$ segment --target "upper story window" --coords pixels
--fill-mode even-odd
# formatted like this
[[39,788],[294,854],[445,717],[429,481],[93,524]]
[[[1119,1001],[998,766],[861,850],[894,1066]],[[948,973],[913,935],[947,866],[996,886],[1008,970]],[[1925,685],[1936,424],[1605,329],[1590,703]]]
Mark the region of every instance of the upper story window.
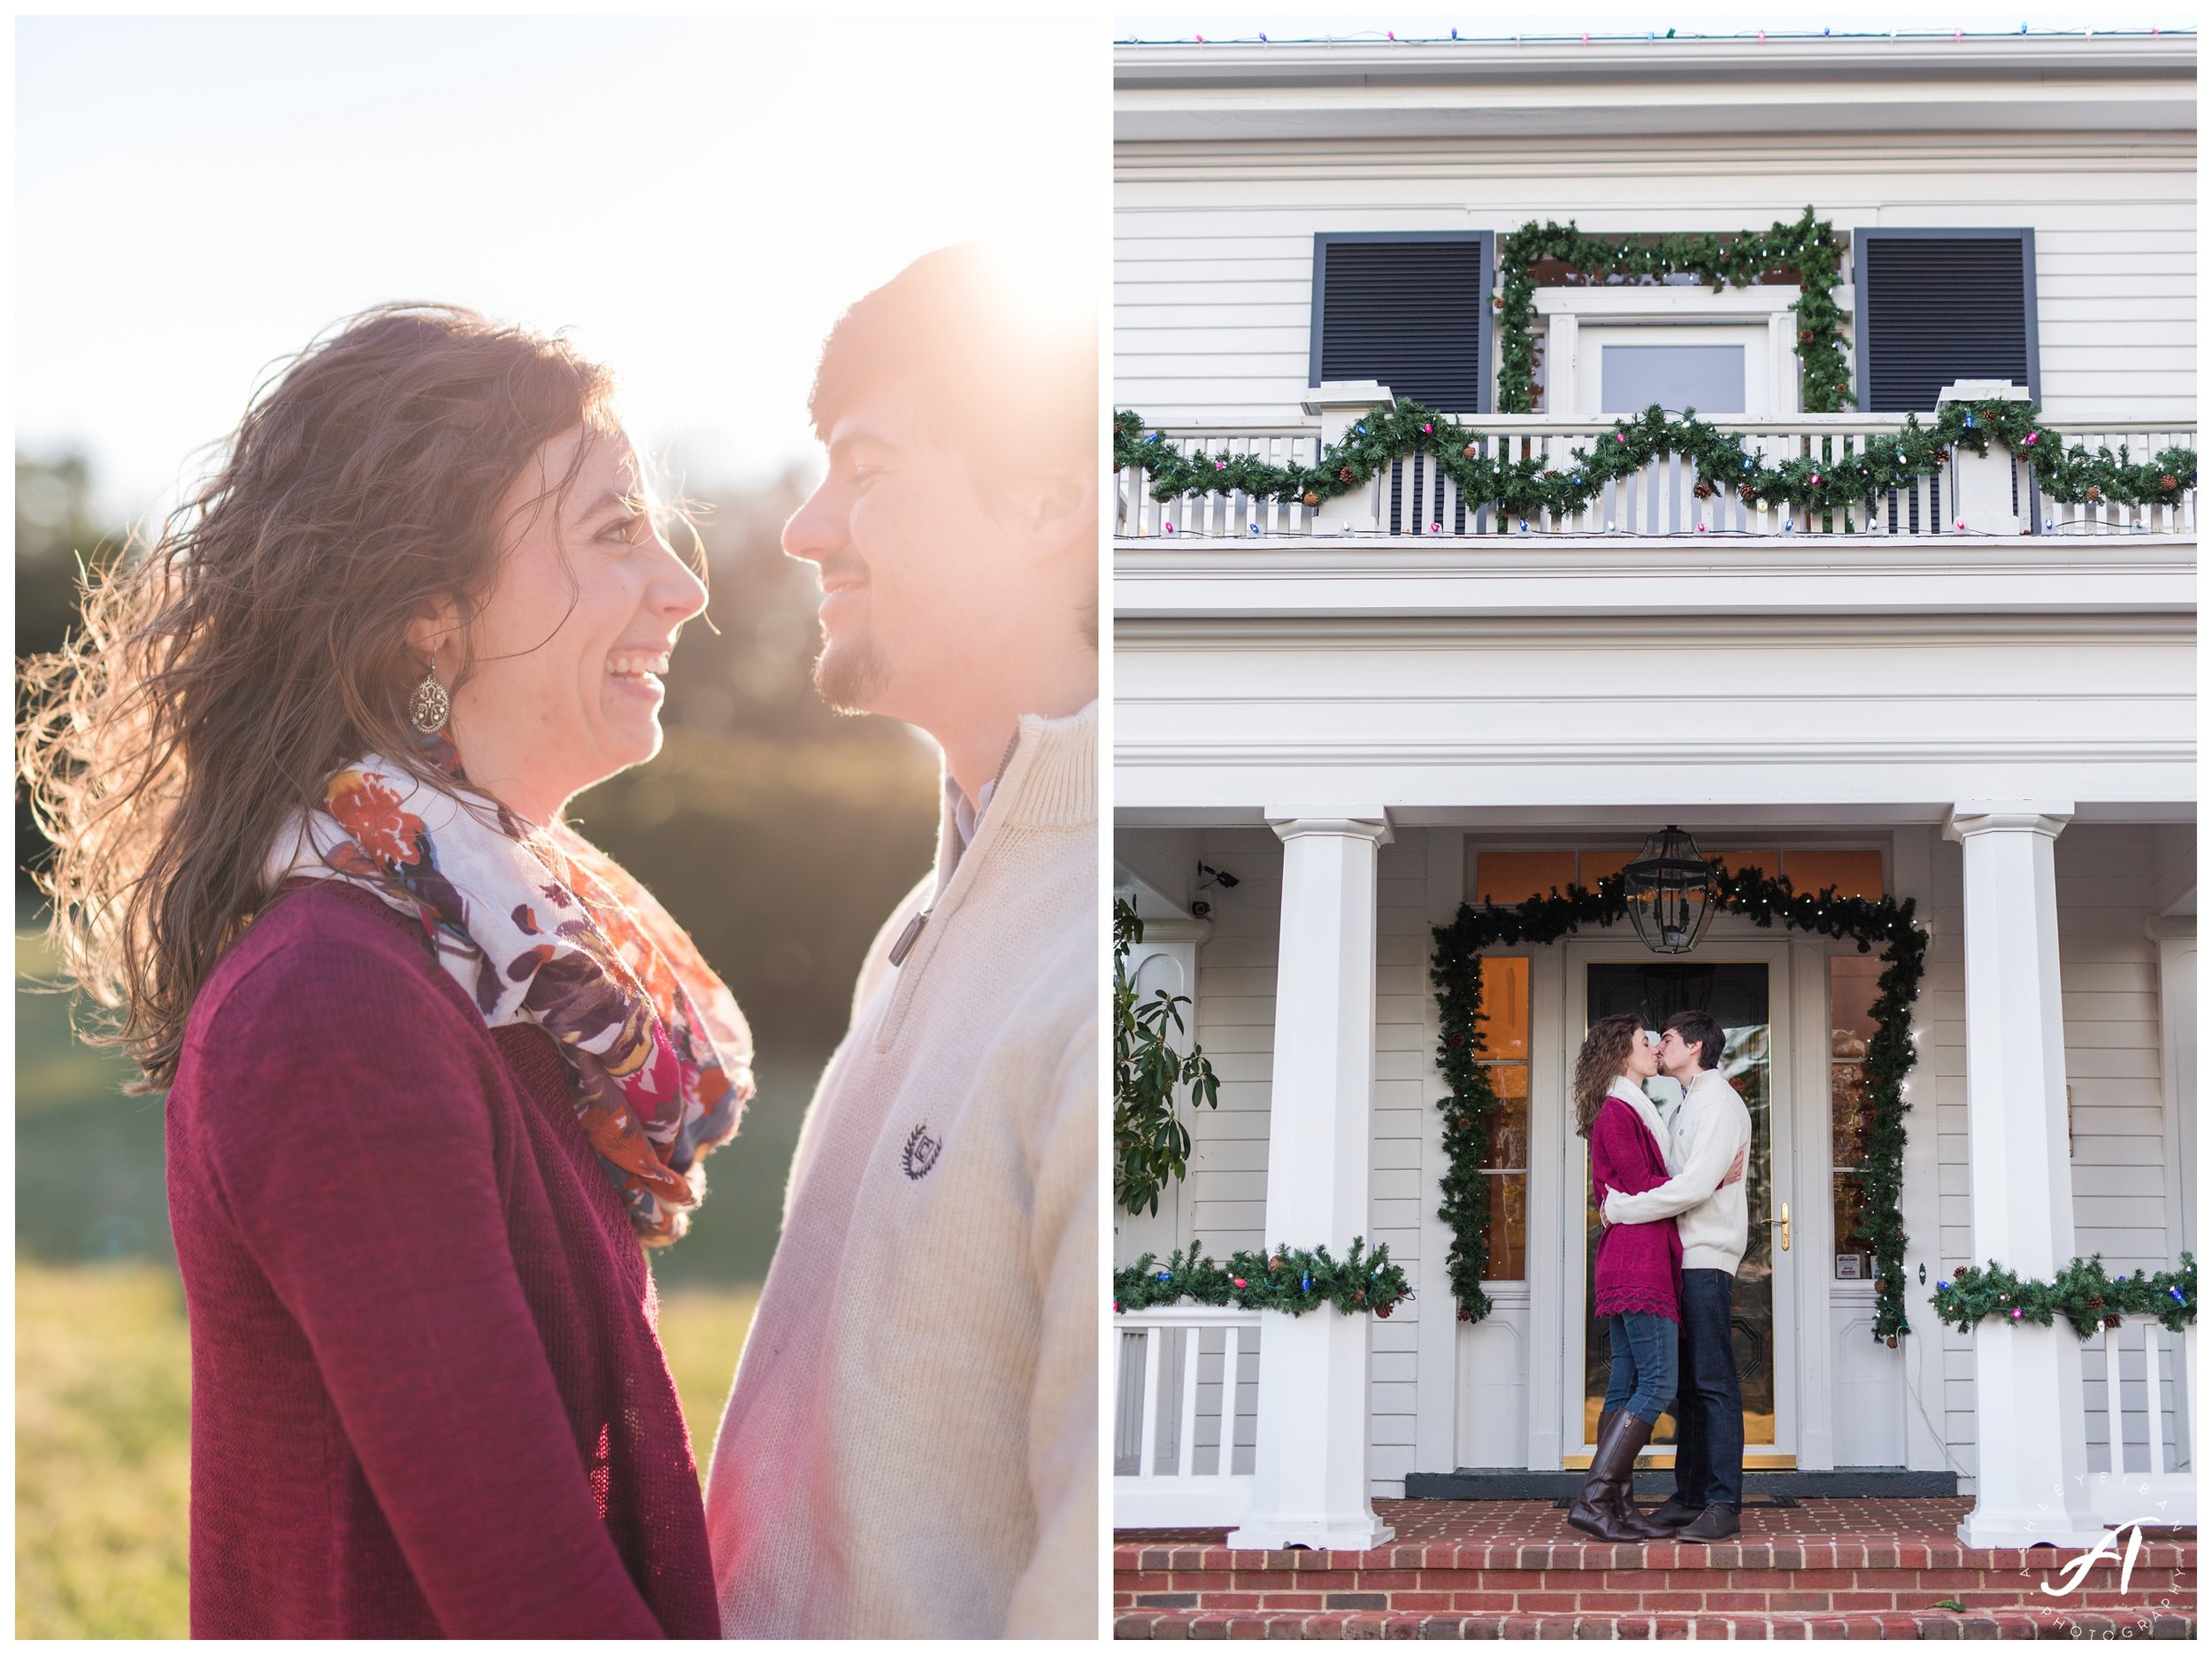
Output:
[[1320,234],[1316,235],[1309,383],[1375,380],[1398,396],[1455,414],[1484,413],[1492,406],[1488,357],[1494,235],[1486,232]]
[[2039,399],[2032,229],[1941,230],[1866,228],[1854,232],[1854,283],[1855,293],[1856,393],[1862,412],[1931,412],[1941,389],[1961,379],[2008,379]]
[[1677,415],[1694,408],[1702,417],[1776,418],[1799,412],[1793,318],[1788,308],[1801,292],[1795,285],[1763,284],[1719,292],[1685,284],[1561,285],[1538,288],[1535,301],[1540,331],[1539,387],[1544,412],[1559,419],[1632,417],[1655,404]]

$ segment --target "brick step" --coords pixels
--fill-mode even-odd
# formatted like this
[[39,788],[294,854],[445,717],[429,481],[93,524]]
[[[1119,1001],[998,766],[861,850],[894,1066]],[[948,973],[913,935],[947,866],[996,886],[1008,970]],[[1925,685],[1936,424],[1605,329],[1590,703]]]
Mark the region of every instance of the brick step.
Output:
[[2143,1543],[2123,1591],[2118,1559],[2102,1558],[2085,1575],[2063,1573],[2079,1551],[1970,1549],[1952,1541],[1806,1537],[1713,1545],[1573,1542],[1399,1544],[1363,1551],[1233,1551],[1221,1545],[1116,1545],[1116,1614],[1471,1617],[1586,1615],[1625,1617],[1985,1614],[2026,1609],[2120,1615],[2189,1613],[2194,1609],[2194,1539]]
[[2197,1627],[2193,1613],[2161,1612],[2124,1614],[2111,1610],[2001,1609],[1961,1613],[1945,1611],[1819,1614],[1498,1613],[1465,1615],[1409,1613],[1200,1612],[1126,1611],[1117,1613],[1116,1639],[1218,1638],[1563,1639],[1887,1639],[2131,1637],[2195,1641]]

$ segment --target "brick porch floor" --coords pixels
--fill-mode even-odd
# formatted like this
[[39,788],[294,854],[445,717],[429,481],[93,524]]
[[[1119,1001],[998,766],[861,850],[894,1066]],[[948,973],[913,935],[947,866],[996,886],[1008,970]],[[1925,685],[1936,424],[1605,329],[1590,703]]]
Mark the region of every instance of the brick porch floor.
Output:
[[1724,1545],[1612,1545],[1581,1536],[1550,1501],[1376,1501],[1377,1513],[1397,1531],[1390,1545],[1365,1552],[1229,1551],[1224,1529],[1120,1531],[1115,1539],[1117,1636],[1719,1637],[2195,1636],[2195,1530],[2148,1530],[2124,1594],[2116,1561],[2101,1561],[2063,1597],[2041,1591],[2079,1551],[1969,1550],[1955,1536],[1970,1500],[1809,1497],[1793,1509],[1747,1508],[1740,1535]]

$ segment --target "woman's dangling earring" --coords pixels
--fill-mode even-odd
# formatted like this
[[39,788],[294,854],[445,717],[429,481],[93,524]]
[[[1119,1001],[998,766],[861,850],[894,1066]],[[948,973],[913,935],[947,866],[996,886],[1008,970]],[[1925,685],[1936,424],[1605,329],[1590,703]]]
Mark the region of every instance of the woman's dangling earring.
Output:
[[446,724],[450,712],[450,701],[447,691],[438,681],[433,669],[414,690],[411,702],[411,718],[415,729],[425,735],[434,734]]

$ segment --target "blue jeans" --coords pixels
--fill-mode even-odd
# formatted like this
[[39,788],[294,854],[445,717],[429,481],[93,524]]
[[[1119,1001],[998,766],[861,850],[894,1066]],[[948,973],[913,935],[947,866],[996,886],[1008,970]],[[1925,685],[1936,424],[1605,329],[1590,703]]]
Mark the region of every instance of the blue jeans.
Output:
[[1740,1511],[1742,1504],[1743,1420],[1732,1334],[1733,1274],[1717,1269],[1686,1269],[1682,1272],[1680,1392],[1677,1404],[1676,1501],[1694,1509],[1717,1505]]
[[1677,1389],[1677,1330],[1672,1320],[1655,1314],[1634,1312],[1608,1316],[1608,1332],[1612,1360],[1604,1407],[1607,1412],[1624,1405],[1647,1423],[1655,1425]]

